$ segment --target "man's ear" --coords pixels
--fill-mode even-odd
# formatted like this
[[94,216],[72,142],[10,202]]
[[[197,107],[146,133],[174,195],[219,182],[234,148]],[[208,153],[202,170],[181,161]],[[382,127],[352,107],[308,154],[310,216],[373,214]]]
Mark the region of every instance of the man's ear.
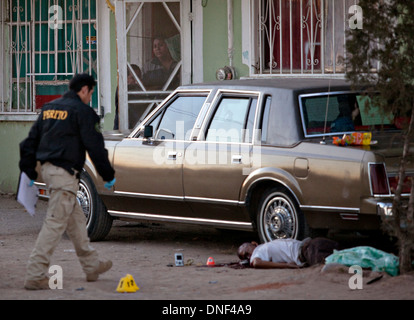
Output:
[[252,241],[251,244],[257,247],[258,245],[258,243],[254,241]]
[[82,87],[81,90],[81,91],[83,95],[87,95],[89,92],[89,87],[86,85]]
[[90,102],[89,91],[90,93],[89,87],[86,85],[84,85],[77,93],[80,98],[85,104],[89,104]]

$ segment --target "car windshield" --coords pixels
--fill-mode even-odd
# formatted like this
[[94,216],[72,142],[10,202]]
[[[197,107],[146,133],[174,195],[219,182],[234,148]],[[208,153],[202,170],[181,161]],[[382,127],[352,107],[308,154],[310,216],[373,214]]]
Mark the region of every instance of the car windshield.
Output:
[[300,102],[301,114],[304,131],[306,137],[326,135],[336,135],[338,134],[359,131],[392,130],[398,129],[395,123],[393,115],[382,110],[372,102],[368,96],[355,93],[338,93],[328,95],[318,94],[300,95]]

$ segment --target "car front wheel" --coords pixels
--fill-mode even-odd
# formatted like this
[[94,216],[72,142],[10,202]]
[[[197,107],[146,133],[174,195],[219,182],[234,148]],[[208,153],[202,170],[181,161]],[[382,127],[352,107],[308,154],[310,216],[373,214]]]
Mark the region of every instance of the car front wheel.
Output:
[[286,239],[290,238],[295,239],[301,239],[305,237],[306,225],[303,214],[300,210],[295,200],[282,188],[273,188],[268,190],[262,195],[260,203],[258,207],[257,224],[258,232],[261,242],[268,242],[277,239]]
[[113,219],[107,212],[106,208],[98,194],[90,176],[86,172],[82,172],[80,178],[77,196],[78,201],[85,215],[87,221],[86,226],[90,240],[93,241],[98,241],[104,239],[111,229]]

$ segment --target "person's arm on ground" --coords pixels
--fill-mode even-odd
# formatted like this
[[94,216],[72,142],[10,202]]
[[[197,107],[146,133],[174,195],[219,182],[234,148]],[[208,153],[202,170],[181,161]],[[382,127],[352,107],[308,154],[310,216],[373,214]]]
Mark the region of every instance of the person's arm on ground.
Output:
[[297,265],[289,263],[279,263],[268,261],[263,261],[262,259],[258,258],[254,258],[251,264],[252,267],[255,268],[260,268],[264,269],[275,268],[296,269],[301,267]]

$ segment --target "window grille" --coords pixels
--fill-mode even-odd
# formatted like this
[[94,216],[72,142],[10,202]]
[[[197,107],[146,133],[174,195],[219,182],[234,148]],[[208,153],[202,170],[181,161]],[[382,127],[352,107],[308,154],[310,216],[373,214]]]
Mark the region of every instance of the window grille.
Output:
[[257,75],[286,75],[291,76],[309,75],[313,76],[326,75],[343,77],[345,73],[344,57],[346,56],[346,31],[349,27],[348,20],[350,16],[349,9],[352,5],[358,4],[358,0],[259,0],[255,9],[255,16],[254,21],[257,29],[255,43],[257,43],[253,68],[253,73]]
[[[97,79],[98,72],[97,63],[97,37],[96,0],[7,0],[0,3],[0,12],[2,36],[1,40],[5,50],[1,51],[0,57],[3,62],[3,83],[0,92],[2,104],[0,106],[0,114],[24,114],[38,112],[45,103],[62,95],[67,89],[67,84],[75,73],[86,72],[93,75]],[[99,95],[96,88],[92,100],[92,106],[97,108]]]

